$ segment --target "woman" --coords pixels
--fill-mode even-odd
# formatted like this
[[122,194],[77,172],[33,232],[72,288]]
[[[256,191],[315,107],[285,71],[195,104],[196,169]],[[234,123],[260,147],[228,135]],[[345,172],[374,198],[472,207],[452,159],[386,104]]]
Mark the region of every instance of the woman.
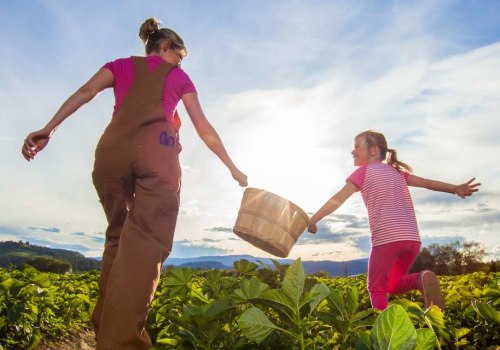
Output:
[[93,181],[108,221],[99,287],[100,295],[92,317],[92,322],[96,333],[97,349],[147,349],[151,347],[151,340],[144,327],[149,306],[155,292],[163,263],[171,251],[179,204],[180,182],[180,169],[178,157],[181,150],[178,133],[181,122],[175,108],[181,99],[199,136],[220,159],[240,186],[247,186],[247,177],[234,164],[227,153],[219,136],[206,118],[200,105],[195,87],[187,75],[179,66],[187,52],[183,41],[178,34],[167,28],[159,28],[159,22],[151,17],[141,25],[139,35],[145,44],[146,57],[123,58],[107,63],[85,84],[66,100],[44,128],[28,135],[21,150],[23,155],[29,162],[47,145],[58,125],[84,104],[90,101],[102,90],[113,87],[115,96],[115,108],[112,119],[102,136],[96,149],[93,176]]

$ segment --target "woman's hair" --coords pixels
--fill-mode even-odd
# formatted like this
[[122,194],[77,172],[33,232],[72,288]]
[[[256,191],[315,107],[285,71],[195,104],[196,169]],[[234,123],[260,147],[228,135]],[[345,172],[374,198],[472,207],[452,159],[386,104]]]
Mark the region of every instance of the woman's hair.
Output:
[[162,28],[158,27],[161,23],[157,18],[148,18],[140,27],[139,36],[145,45],[146,54],[160,51],[160,45],[166,41],[170,49],[178,50],[183,57],[187,56],[187,50],[181,37],[177,33],[170,29],[166,28]]
[[[397,153],[395,149],[389,149],[384,134],[375,131],[368,130],[357,135],[356,138],[363,137],[365,138],[367,147],[378,146],[380,153],[380,159],[383,161],[387,161],[387,163],[395,168],[399,171],[404,170],[410,173],[414,172],[409,165],[398,160]],[[387,157],[387,152],[389,154]]]

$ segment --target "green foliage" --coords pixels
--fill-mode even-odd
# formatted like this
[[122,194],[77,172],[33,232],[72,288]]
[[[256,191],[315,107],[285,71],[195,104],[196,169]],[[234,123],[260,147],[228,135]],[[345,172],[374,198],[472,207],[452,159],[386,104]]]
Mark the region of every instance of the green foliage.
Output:
[[[273,261],[273,266],[257,265],[244,261],[235,263],[233,274],[225,275],[218,270],[196,273],[192,270],[172,269],[163,279],[163,286],[154,302],[150,315],[161,315],[156,322],[150,317],[149,332],[158,335],[156,349],[390,349],[462,349],[485,348],[499,344],[499,328],[494,321],[500,306],[500,293],[498,289],[500,274],[475,273],[467,275],[439,277],[446,299],[446,313],[435,307],[424,309],[420,293],[414,292],[391,298],[390,307],[383,312],[372,309],[366,289],[366,275],[343,278],[306,277],[299,259],[290,266],[282,265],[277,261]],[[182,305],[197,305],[195,309],[184,310]],[[228,302],[223,304],[216,304],[218,300]],[[202,322],[205,318],[211,322]]]
[[[314,338],[309,339],[309,334],[314,334],[317,323],[312,316],[312,312],[316,309],[320,302],[327,297],[330,291],[327,286],[321,283],[315,284],[309,291],[305,292],[305,276],[301,260],[297,259],[286,271],[280,289],[267,289],[262,283],[257,287],[263,291],[255,297],[248,300],[253,306],[246,310],[239,318],[243,334],[253,341],[260,343],[275,330],[279,331],[290,338],[291,343],[302,349],[308,348],[315,342]],[[266,309],[270,311],[270,316],[275,315],[279,316],[275,321],[279,326],[275,325],[264,313]],[[259,305],[263,310],[254,307]]]
[[45,273],[40,272],[31,267],[23,270],[17,270],[10,272],[0,269],[0,348],[9,349],[34,349],[43,338],[55,338],[63,335],[70,330],[77,330],[83,327],[87,327],[90,319],[90,312],[95,303],[97,295],[97,273],[91,273],[68,275]]
[[417,333],[409,317],[405,311],[404,308],[398,305],[390,305],[376,320],[371,331],[371,338],[374,349],[379,350],[383,349],[392,350],[411,350],[416,346],[417,340]]
[[[274,261],[272,266],[259,265],[242,260],[234,264],[234,269],[228,273],[221,270],[195,270],[184,268],[172,268],[164,271],[148,317],[147,329],[155,343],[154,349],[240,349],[244,350],[315,349],[369,350],[374,349],[493,349],[500,344],[500,273],[474,273],[466,275],[438,277],[447,302],[444,314],[438,307],[424,308],[420,293],[413,292],[391,298],[390,306],[383,312],[371,309],[364,275],[345,278],[330,278],[306,276],[300,259],[287,266]],[[71,274],[63,275],[39,272],[31,267],[24,270],[7,271],[0,269],[0,349],[36,349],[41,340],[62,337],[68,330],[89,327],[89,318],[97,296],[97,273]]]
[[26,264],[31,266],[42,272],[61,273],[65,273],[70,272],[72,268],[70,263],[62,260],[57,259],[47,256],[38,256],[27,261]]

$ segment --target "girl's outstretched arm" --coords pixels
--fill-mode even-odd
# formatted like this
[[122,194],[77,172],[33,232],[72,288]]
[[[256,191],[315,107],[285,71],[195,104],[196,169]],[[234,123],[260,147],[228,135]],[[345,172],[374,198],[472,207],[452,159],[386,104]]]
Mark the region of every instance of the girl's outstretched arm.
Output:
[[455,185],[439,181],[422,178],[415,175],[408,175],[408,185],[415,187],[420,187],[435,191],[445,192],[458,195],[459,197],[464,198],[471,195],[475,192],[479,191],[478,187],[482,184],[480,183],[473,183],[475,178],[470,179],[470,180],[464,183],[459,185]]
[[339,191],[326,202],[310,219],[308,230],[311,233],[317,233],[317,228],[316,223],[326,216],[330,214],[340,207],[355,191],[356,193],[357,187],[351,181],[347,181],[343,188]]
[[182,96],[182,101],[199,136],[213,153],[224,163],[231,173],[232,177],[239,183],[239,185],[244,187],[248,186],[247,176],[238,169],[232,161],[227,152],[218,134],[206,117],[199,102],[198,95],[195,93],[187,93]]

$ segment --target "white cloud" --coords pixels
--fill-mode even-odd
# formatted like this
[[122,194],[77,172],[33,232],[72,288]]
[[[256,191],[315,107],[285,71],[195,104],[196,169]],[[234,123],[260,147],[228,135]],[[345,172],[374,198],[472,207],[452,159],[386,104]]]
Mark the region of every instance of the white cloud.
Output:
[[[235,163],[249,175],[250,185],[274,192],[313,212],[339,188],[354,169],[350,157],[352,139],[358,132],[371,128],[385,132],[390,145],[398,150],[401,158],[411,164],[418,175],[456,183],[475,176],[482,182],[481,195],[463,201],[451,196],[434,196],[423,190],[411,189],[423,235],[430,237],[478,237],[493,250],[498,247],[500,175],[491,158],[499,149],[500,40],[489,13],[482,4],[476,12],[464,13],[458,23],[454,2],[379,2],[375,4],[346,2],[298,2],[201,3],[196,1],[172,1],[168,10],[155,1],[146,5],[122,4],[124,15],[113,15],[109,4],[93,2],[83,5],[36,2],[24,9],[12,4],[1,27],[6,40],[2,53],[0,111],[4,134],[0,139],[0,156],[3,162],[1,187],[0,225],[60,228],[65,240],[88,237],[68,233],[104,231],[105,220],[90,178],[95,144],[110,117],[113,99],[108,91],[63,123],[46,150],[34,162],[26,163],[20,156],[20,145],[28,131],[42,126],[63,100],[104,63],[119,55],[142,54],[136,32],[141,21],[153,14],[184,36],[191,54],[182,65],[196,83],[205,112],[218,131]],[[176,240],[214,238],[207,227],[233,227],[243,193],[225,168],[201,143],[184,111],[181,131],[183,184]],[[308,257],[341,251],[349,258],[366,256],[366,240],[342,242],[319,246],[305,242],[295,247],[290,255]],[[228,243],[210,242],[209,248],[258,255],[263,253],[225,231],[216,233]],[[341,216],[366,217],[366,210],[357,194],[336,213]],[[39,30],[37,37],[26,29],[24,15],[37,14],[32,20]],[[359,227],[360,235],[368,235],[368,229]],[[39,233],[44,239],[53,232]]]

